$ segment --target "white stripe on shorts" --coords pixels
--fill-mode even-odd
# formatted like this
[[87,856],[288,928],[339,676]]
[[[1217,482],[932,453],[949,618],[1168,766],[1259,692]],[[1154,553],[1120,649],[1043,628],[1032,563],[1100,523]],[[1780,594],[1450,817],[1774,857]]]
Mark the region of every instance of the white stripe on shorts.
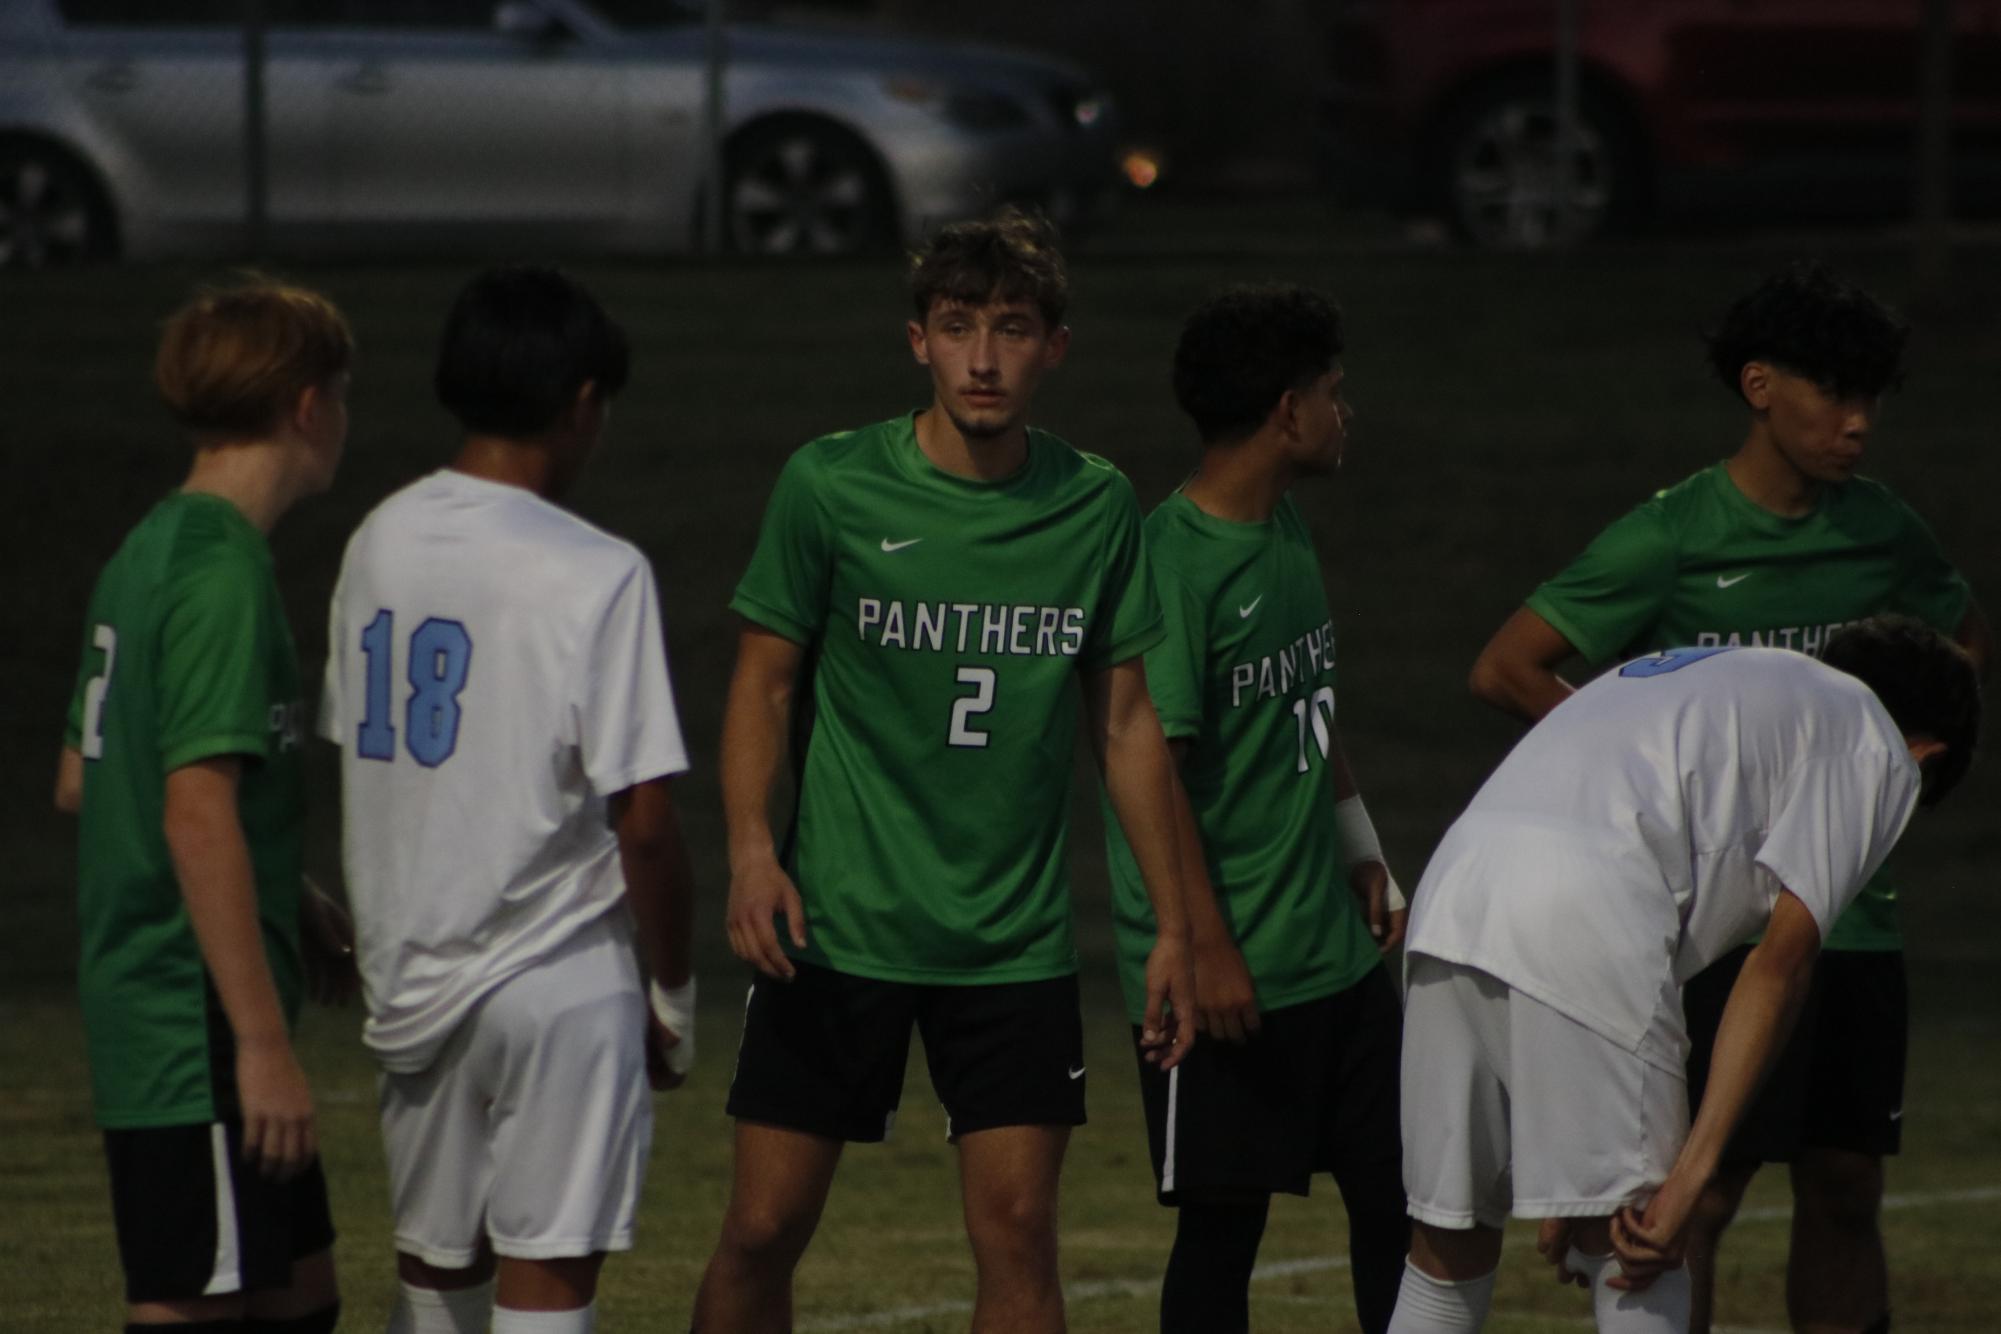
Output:
[[1175,1162],[1178,1120],[1178,1084],[1180,1069],[1178,1065],[1169,1072],[1165,1142],[1162,1171],[1161,1192],[1167,1192],[1175,1190]]
[[216,1248],[211,1274],[202,1292],[204,1296],[236,1293],[242,1290],[241,1265],[238,1242],[239,1229],[225,1128],[220,1122],[211,1125],[211,1157],[215,1192]]

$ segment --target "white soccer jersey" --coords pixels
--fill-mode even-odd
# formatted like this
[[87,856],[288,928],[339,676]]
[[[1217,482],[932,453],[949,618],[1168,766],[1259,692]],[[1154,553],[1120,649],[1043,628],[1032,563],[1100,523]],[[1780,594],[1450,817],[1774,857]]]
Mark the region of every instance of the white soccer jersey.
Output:
[[497,984],[541,959],[622,900],[625,886],[605,799],[626,787],[687,768],[650,567],[640,551],[523,489],[446,470],[419,480],[376,507],[349,541],[334,599],[320,731],[343,748],[344,859],[368,1014],[363,1037],[391,1071],[423,1070],[469,1008]]
[[1916,804],[1921,776],[1897,727],[1865,684],[1800,653],[1777,649],[1682,650],[1636,660],[1582,688],[1522,738],[1444,837],[1414,896],[1406,950],[1478,968],[1654,1061],[1680,1069],[1687,1044],[1679,1000],[1680,983],[1766,925],[1782,886],[1800,898],[1824,933],[1890,851]]

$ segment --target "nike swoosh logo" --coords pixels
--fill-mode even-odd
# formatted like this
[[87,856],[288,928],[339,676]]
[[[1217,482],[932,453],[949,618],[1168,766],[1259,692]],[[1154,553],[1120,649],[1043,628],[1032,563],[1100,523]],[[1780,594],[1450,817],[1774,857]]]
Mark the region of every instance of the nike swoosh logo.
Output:
[[1731,587],[1749,577],[1749,573],[1744,573],[1731,578],[1726,578],[1720,575],[1716,579],[1716,588],[1725,589]]
[[1246,606],[1240,606],[1238,610],[1240,618],[1248,618],[1256,609],[1262,600],[1262,595],[1252,601],[1252,603]]
[[892,543],[889,539],[883,538],[880,545],[882,552],[888,553],[894,552],[916,544],[924,539],[921,538],[909,539]]
[[1084,1076],[1086,1068],[1081,1066],[1068,1071],[1068,1078],[1074,1081]]

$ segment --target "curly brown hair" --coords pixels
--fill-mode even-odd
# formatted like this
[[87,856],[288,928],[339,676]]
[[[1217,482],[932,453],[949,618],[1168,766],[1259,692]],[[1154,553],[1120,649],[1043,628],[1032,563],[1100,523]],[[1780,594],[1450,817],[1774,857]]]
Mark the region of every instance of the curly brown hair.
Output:
[[1035,305],[1049,329],[1060,327],[1068,302],[1068,277],[1055,228],[1046,218],[1009,204],[984,219],[956,222],[943,227],[910,259],[909,288],[917,321],[926,320],[937,303],[979,305],[991,302],[1024,301]]

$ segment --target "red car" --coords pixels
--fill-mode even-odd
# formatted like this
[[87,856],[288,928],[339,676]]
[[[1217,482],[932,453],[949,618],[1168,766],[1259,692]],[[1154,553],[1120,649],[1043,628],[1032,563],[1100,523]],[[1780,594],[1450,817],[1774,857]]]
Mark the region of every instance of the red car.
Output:
[[[1554,92],[1559,0],[1337,0],[1330,33],[1331,82],[1322,103],[1322,152],[1341,198],[1391,201],[1409,210],[1442,216],[1463,236],[1481,245],[1534,245],[1635,221],[1661,206],[1730,207],[1822,213],[1896,215],[1910,200],[1918,102],[1922,0],[1577,0],[1578,120],[1567,220],[1557,212]],[[2001,0],[1954,0],[1952,94],[1956,185],[1964,202],[1989,202],[2001,184]]]

